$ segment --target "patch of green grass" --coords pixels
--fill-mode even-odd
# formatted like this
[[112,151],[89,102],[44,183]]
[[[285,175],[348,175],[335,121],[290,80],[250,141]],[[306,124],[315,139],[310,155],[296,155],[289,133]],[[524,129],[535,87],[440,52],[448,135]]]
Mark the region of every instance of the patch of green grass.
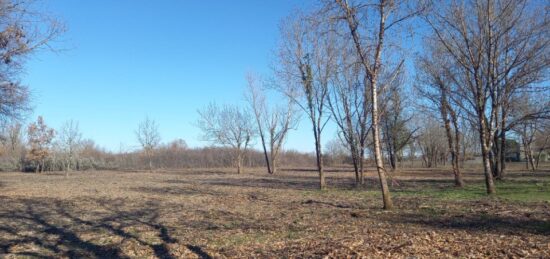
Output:
[[528,202],[543,201],[550,202],[550,182],[529,182],[525,183],[510,181],[506,181],[497,183],[497,196],[503,198],[515,201]]
[[[428,197],[445,200],[472,200],[483,199],[488,197],[484,183],[469,183],[464,188],[448,187],[438,187],[436,188],[427,186],[394,190],[394,195],[404,197],[409,196]],[[545,181],[535,182],[501,181],[496,181],[496,197],[508,200],[522,202],[537,202],[546,201],[550,202],[550,182]]]

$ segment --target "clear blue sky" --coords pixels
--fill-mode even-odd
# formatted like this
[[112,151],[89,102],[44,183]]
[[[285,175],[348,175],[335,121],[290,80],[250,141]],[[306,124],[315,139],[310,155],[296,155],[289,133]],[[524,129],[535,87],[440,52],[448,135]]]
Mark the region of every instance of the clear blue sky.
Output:
[[[279,35],[278,24],[296,8],[306,5],[307,1],[278,0],[264,1],[195,1],[105,0],[89,1],[57,0],[46,2],[43,6],[64,21],[69,30],[55,47],[68,49],[59,53],[40,52],[32,57],[27,64],[22,81],[32,89],[34,111],[28,120],[35,120],[37,115],[44,115],[45,122],[58,129],[66,120],[73,119],[79,121],[83,136],[94,140],[101,146],[113,151],[118,151],[121,145],[127,148],[138,146],[134,132],[138,124],[147,115],[157,121],[164,143],[180,137],[193,147],[208,145],[199,139],[200,133],[194,124],[197,118],[197,110],[212,101],[219,103],[243,103],[246,71],[254,71],[264,74],[269,73],[272,52],[276,46]],[[311,152],[314,148],[309,125],[304,121],[298,131],[292,132],[286,147]],[[335,137],[333,128],[327,131],[325,140]]]

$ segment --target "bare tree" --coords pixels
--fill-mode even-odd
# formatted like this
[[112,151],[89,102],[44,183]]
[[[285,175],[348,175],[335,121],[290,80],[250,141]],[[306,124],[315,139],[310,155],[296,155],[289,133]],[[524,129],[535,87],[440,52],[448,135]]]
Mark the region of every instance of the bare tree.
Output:
[[277,170],[278,158],[282,147],[290,129],[294,128],[298,122],[292,101],[289,98],[285,106],[269,107],[265,96],[262,92],[265,88],[259,78],[251,73],[247,75],[248,88],[247,99],[251,107],[254,114],[257,126],[257,131],[260,138],[266,162],[268,173],[273,175]]
[[67,177],[69,172],[73,169],[72,165],[74,160],[75,160],[81,146],[82,139],[82,135],[79,129],[79,123],[73,120],[68,120],[70,121],[65,122],[59,131],[57,140],[63,153],[65,157],[65,167],[66,175]]
[[12,121],[12,122],[6,124],[6,125],[2,126],[2,131],[0,135],[0,140],[7,150],[11,152],[15,152],[16,150],[22,146],[22,124],[16,121]]
[[370,106],[368,105],[369,99],[365,97],[363,93],[362,80],[363,73],[362,68],[356,61],[355,50],[347,44],[342,44],[338,61],[338,70],[334,75],[333,82],[328,100],[328,105],[332,115],[332,119],[338,127],[338,135],[341,141],[346,144],[349,153],[350,153],[355,175],[355,185],[358,187],[364,184],[364,160],[367,137],[371,127],[369,118]]
[[536,159],[536,163],[535,165],[537,169],[539,166],[539,164],[542,159],[543,153],[547,159],[550,154],[550,123],[546,122],[547,123],[540,123],[544,125],[539,126],[536,133],[535,134],[534,140],[535,146],[535,150],[537,151],[535,161]]
[[411,143],[418,128],[410,129],[409,124],[412,119],[412,115],[408,115],[406,111],[407,99],[403,93],[404,78],[402,72],[399,72],[396,76],[381,95],[383,99],[381,108],[382,112],[381,117],[381,123],[383,140],[386,145],[386,151],[391,169],[396,171],[397,167],[397,162],[402,160],[404,148]]
[[53,139],[55,135],[55,131],[47,126],[43,120],[42,116],[39,116],[36,122],[29,125],[28,130],[28,141],[30,145],[30,149],[27,158],[35,164],[35,173],[43,172],[46,158],[50,155],[50,150]]
[[548,12],[539,9],[532,3],[536,1],[519,0],[480,0],[464,1],[454,0],[449,3],[442,3],[436,6],[426,20],[434,32],[433,38],[441,44],[453,63],[456,72],[452,73],[454,82],[459,86],[456,93],[461,100],[461,108],[476,122],[480,140],[486,184],[488,195],[496,192],[493,181],[493,174],[500,178],[504,167],[505,133],[514,123],[507,122],[510,102],[516,94],[529,89],[546,78],[549,63],[548,50],[550,39],[548,35]]
[[22,126],[18,121],[12,121],[3,126],[0,135],[0,142],[1,146],[0,153],[1,160],[5,160],[4,169],[11,170],[20,170],[23,163],[24,150]]
[[40,49],[47,48],[52,49],[49,44],[64,31],[64,26],[57,20],[47,15],[36,10],[33,0],[8,0],[4,1],[0,1],[0,24],[2,24],[0,31],[0,120],[4,121],[12,119],[19,119],[30,110],[29,103],[29,92],[28,87],[20,83],[18,77],[23,67],[25,60],[32,54]]
[[[380,139],[378,96],[380,80],[380,77],[383,71],[394,71],[390,73],[396,75],[402,65],[400,65],[391,70],[389,61],[384,62],[382,58],[388,49],[388,31],[394,28],[420,13],[424,9],[419,5],[408,6],[408,3],[413,3],[416,1],[392,1],[388,0],[354,1],[351,3],[345,0],[335,0],[334,2],[328,3],[325,8],[328,12],[333,11],[336,13],[330,15],[330,19],[334,18],[344,21],[349,33],[349,37],[353,41],[359,62],[363,67],[365,73],[364,88],[364,92],[365,98],[370,98],[371,106],[372,133],[373,139],[373,147],[377,170],[380,182],[385,209],[392,209],[393,205],[389,189],[387,183],[387,178],[382,159]],[[387,80],[387,84],[393,80]]]
[[339,135],[338,137],[330,140],[325,144],[325,162],[329,165],[335,166],[344,164],[344,163],[348,162],[350,157],[349,148],[347,147],[348,143],[343,142]]
[[149,170],[152,171],[153,167],[152,159],[155,149],[159,144],[161,139],[156,122],[148,117],[146,117],[138,126],[138,128],[135,133],[137,138],[145,153],[147,157],[149,166]]
[[440,125],[432,119],[426,118],[423,124],[424,124],[419,136],[416,140],[420,149],[423,162],[425,167],[430,168],[437,167],[439,162],[441,162],[445,160],[447,156],[447,152],[445,131]]
[[536,114],[540,107],[547,107],[550,105],[550,101],[545,96],[541,96],[537,94],[526,94],[521,97],[510,115],[512,120],[517,121],[513,129],[515,133],[519,135],[526,160],[526,164],[527,168],[531,167],[531,170],[535,171],[537,169],[538,161],[536,156],[535,156],[533,144],[538,140],[539,144],[542,148],[543,151],[548,142],[548,136],[540,136],[541,130],[548,126],[549,122],[548,118],[536,116],[529,119],[515,119],[518,118],[524,118],[532,114]]
[[451,155],[451,161],[456,187],[463,187],[464,183],[460,169],[461,151],[461,128],[459,124],[458,107],[453,102],[453,94],[454,90],[453,81],[449,76],[453,69],[449,67],[448,58],[440,45],[430,45],[431,50],[427,50],[424,56],[420,57],[417,61],[417,83],[416,88],[422,97],[427,100],[430,105],[432,105],[441,118],[444,126],[447,139],[448,148]]
[[242,173],[243,159],[255,135],[253,119],[248,111],[237,106],[225,105],[219,108],[216,104],[212,103],[199,112],[199,119],[197,123],[198,127],[203,133],[203,139],[217,145],[227,146],[232,148],[235,154],[233,159],[237,167],[237,173]]
[[337,52],[336,45],[336,35],[329,28],[325,28],[310,17],[298,13],[292,18],[287,19],[283,24],[281,31],[282,35],[282,43],[279,49],[277,74],[284,84],[279,86],[280,90],[292,99],[304,112],[311,123],[315,144],[315,150],[320,189],[326,189],[322,150],[322,133],[329,119],[327,112],[327,102],[329,95],[330,80],[334,72]]

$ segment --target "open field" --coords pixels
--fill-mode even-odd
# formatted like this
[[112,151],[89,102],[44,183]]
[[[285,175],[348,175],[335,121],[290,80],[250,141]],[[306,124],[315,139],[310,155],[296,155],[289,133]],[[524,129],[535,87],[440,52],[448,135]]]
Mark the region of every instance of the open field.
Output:
[[74,172],[66,179],[63,173],[26,174],[22,173],[0,173],[0,257],[78,257],[200,258],[285,257],[405,257],[412,255],[420,257],[550,257],[550,170],[534,173],[518,171],[509,174],[507,180],[497,183],[498,196],[491,198],[485,196],[480,172],[466,171],[467,188],[462,190],[452,188],[452,176],[447,170],[409,169],[393,175],[399,184],[391,187],[397,209],[388,212],[380,209],[382,205],[374,175],[370,174],[365,190],[354,190],[352,173],[341,170],[331,170],[328,174],[329,191],[318,191],[316,173],[308,170],[285,170],[274,176],[267,175],[263,169],[250,170],[239,176],[227,170],[194,170],[154,172]]

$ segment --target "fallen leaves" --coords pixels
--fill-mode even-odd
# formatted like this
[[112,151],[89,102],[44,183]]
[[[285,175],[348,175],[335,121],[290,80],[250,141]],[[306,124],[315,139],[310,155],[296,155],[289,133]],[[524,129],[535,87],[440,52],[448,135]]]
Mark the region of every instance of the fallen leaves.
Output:
[[[351,175],[330,173],[328,179],[334,189],[322,192],[316,191],[316,175],[306,172],[286,172],[270,177],[257,173],[239,175],[177,172],[152,173],[87,172],[74,174],[67,180],[61,175],[28,175],[11,173],[3,175],[4,185],[0,199],[0,254],[17,255],[36,255],[56,257],[114,255],[144,258],[162,257],[187,258],[275,258],[397,258],[420,257],[439,258],[462,257],[468,258],[487,257],[550,257],[550,210],[547,202],[521,203],[498,199],[449,201],[427,196],[417,197],[397,196],[394,203],[399,207],[393,211],[382,211],[379,196],[367,191],[347,189]],[[423,188],[427,183],[421,181],[409,182],[401,179],[402,188]],[[53,226],[57,231],[49,231]]]

